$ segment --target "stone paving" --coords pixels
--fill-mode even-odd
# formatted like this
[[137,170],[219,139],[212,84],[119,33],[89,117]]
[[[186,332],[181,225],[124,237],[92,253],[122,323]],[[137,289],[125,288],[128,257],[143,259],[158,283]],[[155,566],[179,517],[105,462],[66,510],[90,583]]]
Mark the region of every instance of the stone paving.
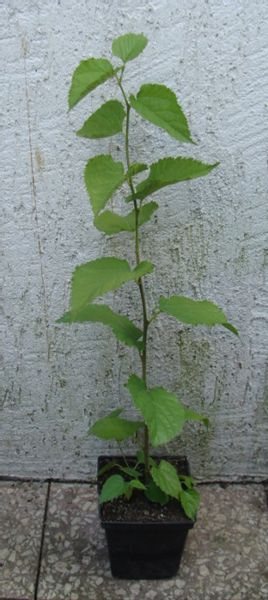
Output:
[[200,486],[202,501],[197,522],[189,534],[179,573],[174,579],[159,581],[132,581],[116,580],[111,577],[104,534],[98,521],[96,491],[94,486],[87,484],[55,483],[0,482],[0,600],[175,600],[268,600],[268,519],[267,500],[264,486],[260,484],[245,485],[233,484],[223,486],[215,484]]

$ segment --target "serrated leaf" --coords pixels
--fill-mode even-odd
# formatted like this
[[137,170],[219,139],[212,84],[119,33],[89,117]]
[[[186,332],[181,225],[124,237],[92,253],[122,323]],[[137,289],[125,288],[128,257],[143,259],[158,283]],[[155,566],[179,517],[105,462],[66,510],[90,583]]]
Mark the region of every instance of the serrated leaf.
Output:
[[130,177],[132,177],[148,169],[148,166],[144,163],[133,163],[130,167],[126,174],[126,179]]
[[151,470],[151,475],[156,485],[165,493],[174,498],[179,499],[179,495],[182,488],[181,487],[180,481],[175,467],[165,460],[161,460],[159,465],[153,466]]
[[86,165],[84,174],[86,187],[89,195],[94,215],[97,215],[102,210],[117,188],[121,186],[125,179],[123,163],[114,161],[110,155],[98,155],[88,161],[87,165]]
[[159,304],[160,310],[165,313],[176,318],[178,320],[184,323],[195,325],[202,325],[213,326],[218,324],[223,325],[229,325],[226,317],[223,311],[215,304],[206,300],[196,300],[183,296],[175,295],[169,298],[160,297]]
[[184,408],[179,401],[177,397],[173,394],[160,387],[149,389],[146,388],[144,382],[135,375],[131,375],[128,381],[127,386],[133,399],[135,405],[141,413],[148,428],[152,446],[157,446],[168,442],[181,433],[185,421],[184,414]]
[[129,33],[118,37],[113,41],[112,46],[112,51],[113,55],[119,57],[124,63],[134,59],[143,51],[146,46],[148,42],[147,38],[142,34]]
[[73,74],[71,86],[68,97],[69,109],[73,108],[76,104],[90,92],[115,74],[115,71],[112,65],[107,59],[99,58],[91,58],[81,61]]
[[110,501],[124,494],[128,486],[121,475],[116,474],[111,476],[107,479],[102,487],[100,497],[100,502],[101,504],[105,502]]
[[154,84],[146,84],[142,85],[136,97],[130,95],[130,104],[143,118],[160,127],[166,131],[174,138],[180,141],[193,143],[186,118],[177,100],[175,93],[164,85]]
[[196,515],[199,507],[200,501],[200,496],[196,489],[188,489],[186,490],[182,490],[180,494],[180,501],[183,508],[186,514],[190,519],[195,520]]
[[133,421],[121,418],[117,416],[111,414],[107,416],[98,420],[89,430],[89,434],[97,437],[104,440],[110,440],[115,439],[118,443],[130,437],[133,437],[134,435],[144,424],[140,421]]
[[126,260],[120,259],[113,257],[106,257],[91,261],[76,267],[72,277],[71,300],[71,312],[77,312],[83,308],[96,298],[108,292],[116,289],[125,283],[132,280],[137,280],[144,275],[152,272],[153,266],[151,262],[147,261],[142,261],[133,271]]
[[103,138],[115,135],[116,134],[122,132],[125,115],[125,111],[123,106],[118,100],[110,100],[104,104],[86,120],[82,128],[76,132],[78,136],[89,138]]
[[136,192],[136,197],[142,199],[162,188],[182,181],[189,180],[206,175],[220,163],[210,164],[205,164],[199,161],[189,158],[176,157],[178,158],[167,158],[161,159],[150,166],[150,172],[148,178],[137,185]]
[[[125,216],[118,215],[118,214],[111,211],[105,211],[95,217],[94,224],[98,230],[102,231],[109,235],[115,234],[123,231],[134,232],[135,230],[136,217],[135,216],[135,209]],[[157,210],[158,206],[157,202],[150,202],[141,207],[139,211],[138,225],[141,226],[148,221],[149,221],[153,213]]]
[[145,493],[145,495],[149,501],[158,503],[162,506],[164,506],[169,501],[169,497],[157,486],[153,480],[154,479],[151,479],[148,484]]
[[115,313],[106,305],[90,304],[78,311],[73,312],[71,311],[64,314],[57,322],[66,323],[98,322],[110,327],[117,338],[119,340],[129,346],[135,346],[141,351],[143,347],[143,344],[141,340],[143,332],[137,327],[125,316]]

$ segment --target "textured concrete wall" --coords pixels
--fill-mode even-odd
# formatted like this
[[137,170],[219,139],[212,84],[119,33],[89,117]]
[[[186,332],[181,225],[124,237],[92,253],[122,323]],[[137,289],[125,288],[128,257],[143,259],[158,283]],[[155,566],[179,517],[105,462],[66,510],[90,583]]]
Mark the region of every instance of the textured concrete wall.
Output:
[[[267,447],[268,387],[267,353],[268,331],[266,281],[268,258],[267,224],[268,38],[268,9],[267,0],[151,0],[124,0],[1,0],[1,98],[1,178],[3,206],[3,220],[1,228],[3,290],[2,333],[3,355],[0,408],[0,474],[23,476],[88,477],[94,473],[96,456],[103,446],[87,435],[88,422],[120,403],[130,405],[123,385],[130,371],[138,366],[135,352],[117,343],[109,330],[97,325],[62,327],[54,323],[68,306],[70,276],[76,265],[104,254],[130,257],[133,249],[128,233],[109,239],[93,228],[91,212],[82,177],[83,167],[89,156],[109,150],[118,158],[122,157],[122,137],[99,141],[77,139],[74,134],[90,111],[117,91],[108,82],[68,115],[66,98],[72,72],[80,60],[89,56],[109,55],[112,38],[127,31],[145,32],[151,42],[144,53],[126,71],[126,89],[136,92],[142,82],[161,82],[172,87],[183,105],[198,147],[181,147],[166,134],[135,117],[132,157],[149,162],[165,155],[191,154],[205,161],[221,160],[221,166],[207,178],[181,184],[157,194],[160,206],[155,222],[145,226],[142,246],[143,256],[155,259],[156,269],[146,285],[151,307],[160,293],[182,293],[219,302],[241,333],[240,340],[220,328],[210,333],[203,329],[179,332],[177,325],[163,316],[152,328],[150,342],[150,381],[180,393],[187,404],[210,415],[212,425],[208,433],[191,425],[173,449],[182,448],[189,454],[195,475],[208,479],[267,476]],[[122,305],[132,318],[137,314],[139,299],[133,283],[111,297],[111,306]]]

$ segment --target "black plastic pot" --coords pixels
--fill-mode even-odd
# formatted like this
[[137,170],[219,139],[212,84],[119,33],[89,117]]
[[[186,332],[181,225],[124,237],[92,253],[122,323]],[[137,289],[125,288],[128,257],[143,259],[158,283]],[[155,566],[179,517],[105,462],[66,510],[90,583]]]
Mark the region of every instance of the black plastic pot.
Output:
[[[117,578],[130,579],[159,579],[170,578],[177,574],[188,532],[193,527],[194,522],[185,516],[181,522],[151,522],[148,518],[148,522],[112,521],[103,518],[100,510],[101,525],[105,530],[107,541],[112,575]],[[184,466],[182,474],[189,474],[189,466],[185,457],[179,457]],[[99,457],[98,466],[103,465],[107,459],[111,460],[113,457],[103,457]]]

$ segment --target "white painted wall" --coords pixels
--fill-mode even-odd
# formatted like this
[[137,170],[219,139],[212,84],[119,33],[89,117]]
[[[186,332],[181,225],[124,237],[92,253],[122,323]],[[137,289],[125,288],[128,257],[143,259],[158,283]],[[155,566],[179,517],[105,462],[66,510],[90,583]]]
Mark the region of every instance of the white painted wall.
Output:
[[[213,424],[208,433],[188,428],[180,444],[173,444],[173,449],[184,448],[191,460],[194,473],[201,478],[267,477],[268,372],[267,367],[267,290],[265,278],[268,261],[267,219],[268,47],[268,9],[267,0],[135,0],[75,0],[1,0],[1,100],[1,174],[3,217],[1,228],[3,292],[3,309],[1,319],[3,358],[0,429],[0,475],[78,478],[92,476],[101,444],[87,436],[88,423],[119,403],[129,404],[123,384],[137,362],[135,352],[117,344],[109,330],[96,325],[65,327],[54,324],[68,306],[70,276],[76,264],[104,255],[131,256],[132,242],[126,233],[110,240],[93,228],[92,215],[82,177],[85,160],[97,153],[110,151],[120,159],[122,152],[122,137],[93,142],[76,138],[74,132],[93,109],[115,92],[107,82],[68,114],[66,98],[72,72],[80,60],[89,56],[109,55],[112,38],[127,31],[144,32],[151,42],[141,57],[129,64],[126,79],[127,90],[134,91],[145,81],[165,83],[174,89],[188,117],[194,137],[199,143],[196,148],[179,147],[175,140],[138,118],[134,120],[133,157],[150,162],[165,155],[187,154],[208,161],[221,160],[221,166],[209,177],[164,190],[156,196],[160,204],[157,221],[144,228],[143,255],[155,259],[156,271],[148,280],[147,290],[152,305],[160,293],[183,293],[218,301],[241,332],[240,340],[220,328],[210,333],[202,329],[179,334],[177,325],[163,317],[153,328],[150,356],[150,381],[180,393],[188,405],[208,413]],[[134,318],[139,300],[132,284],[115,294],[110,306],[121,306]]]

